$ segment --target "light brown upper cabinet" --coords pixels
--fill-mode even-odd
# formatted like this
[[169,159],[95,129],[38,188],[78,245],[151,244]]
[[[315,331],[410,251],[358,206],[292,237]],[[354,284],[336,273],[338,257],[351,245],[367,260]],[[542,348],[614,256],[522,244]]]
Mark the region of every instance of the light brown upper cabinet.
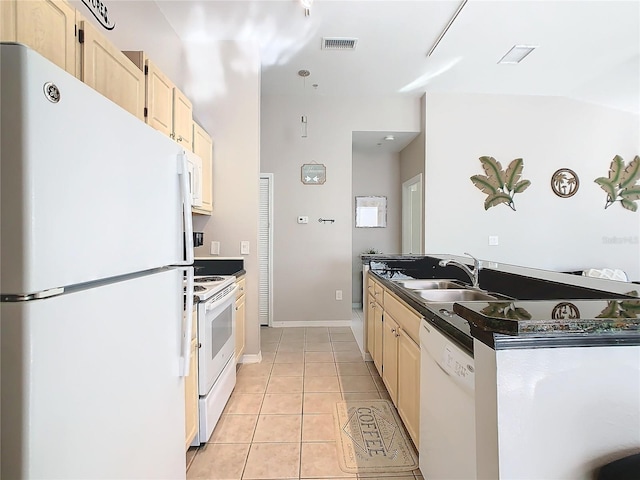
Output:
[[30,47],[51,61],[76,77],[76,43],[75,38],[76,10],[64,0],[0,0],[0,41],[21,43]]
[[171,80],[157,67],[157,65],[147,58],[142,51],[124,51],[123,53],[145,74],[145,108],[144,115],[146,123],[170,137],[173,130],[173,90],[175,86]]
[[179,89],[174,87],[173,94],[173,138],[188,150],[193,150],[193,114],[192,103]]
[[149,59],[143,51],[124,51],[123,54],[127,56],[145,76],[145,119],[146,123],[180,143],[186,150],[193,151],[192,103],[176,86],[172,80],[161,71],[153,61]]
[[87,21],[81,19],[79,34],[82,70],[81,80],[97,91],[140,119],[144,121],[144,95],[145,91],[144,76],[141,70],[103,36]]
[[193,152],[202,159],[202,205],[191,210],[195,213],[209,215],[213,212],[212,181],[213,145],[210,135],[197,123],[193,122]]

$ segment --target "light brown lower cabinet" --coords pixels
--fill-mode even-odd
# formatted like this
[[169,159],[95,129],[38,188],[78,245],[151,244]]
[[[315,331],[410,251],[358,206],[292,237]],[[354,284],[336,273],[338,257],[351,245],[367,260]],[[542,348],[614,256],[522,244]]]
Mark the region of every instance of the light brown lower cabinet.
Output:
[[374,336],[374,347],[372,355],[374,363],[380,375],[382,375],[383,367],[383,309],[379,304],[375,303],[374,308],[373,324]]
[[197,330],[197,311],[194,307],[192,314],[192,335],[190,351],[190,364],[189,375],[185,379],[185,449],[188,449],[196,435],[198,426],[198,355]]
[[389,314],[385,312],[383,324],[383,357],[382,378],[393,403],[397,405],[398,395],[398,339],[400,336],[398,325]]
[[401,327],[400,327],[398,341],[397,372],[398,391],[396,407],[404,424],[416,447],[419,447],[420,399],[420,346],[413,341]]
[[240,361],[245,350],[245,338],[246,330],[245,325],[246,321],[245,310],[245,277],[242,277],[237,280],[238,287],[235,306],[236,311],[235,328],[235,360],[237,364]]
[[394,404],[406,428],[416,447],[419,446],[420,380],[420,360],[419,331],[422,318],[418,313],[373,279],[369,278],[368,296],[366,317],[367,335],[367,348]]

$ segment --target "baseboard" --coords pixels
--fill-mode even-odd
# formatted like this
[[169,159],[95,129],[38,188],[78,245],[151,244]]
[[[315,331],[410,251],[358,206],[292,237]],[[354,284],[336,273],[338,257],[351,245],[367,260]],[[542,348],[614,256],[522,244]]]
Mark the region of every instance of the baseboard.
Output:
[[350,327],[351,323],[350,318],[349,320],[337,321],[302,321],[280,322],[272,322],[272,327]]
[[240,360],[240,363],[247,364],[256,363],[260,363],[262,360],[261,350],[258,354],[243,354]]

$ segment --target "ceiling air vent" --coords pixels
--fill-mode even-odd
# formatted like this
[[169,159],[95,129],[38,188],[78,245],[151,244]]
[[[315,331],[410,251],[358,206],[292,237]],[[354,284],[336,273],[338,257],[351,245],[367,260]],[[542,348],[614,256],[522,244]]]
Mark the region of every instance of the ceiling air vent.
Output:
[[322,42],[322,49],[327,50],[355,50],[358,40],[357,38],[339,37],[323,37]]

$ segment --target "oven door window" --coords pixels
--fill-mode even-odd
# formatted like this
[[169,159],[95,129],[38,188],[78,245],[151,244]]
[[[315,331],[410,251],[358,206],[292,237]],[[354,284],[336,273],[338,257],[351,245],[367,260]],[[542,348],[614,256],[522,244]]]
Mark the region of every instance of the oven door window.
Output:
[[211,359],[213,359],[219,352],[232,335],[234,304],[231,304],[213,318],[207,318],[207,321],[211,321],[211,343],[212,347],[211,352]]

